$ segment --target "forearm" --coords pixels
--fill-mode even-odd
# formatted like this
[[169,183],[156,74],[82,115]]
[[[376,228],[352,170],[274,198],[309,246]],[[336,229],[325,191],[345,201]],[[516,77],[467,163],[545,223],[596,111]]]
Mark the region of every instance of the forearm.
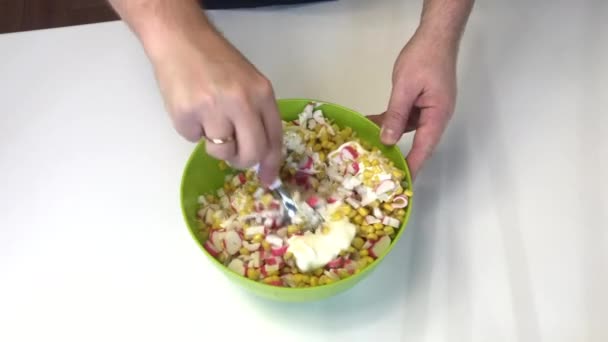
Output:
[[444,46],[447,46],[453,49],[457,49],[462,35],[464,31],[468,18],[474,4],[474,0],[424,0],[423,10],[419,27],[417,31]]
[[142,43],[147,53],[152,57],[168,47],[175,39],[187,36],[186,32],[199,31],[203,40],[206,34],[212,35],[216,33],[211,24],[207,19],[197,0],[109,0],[110,4],[136,35]]

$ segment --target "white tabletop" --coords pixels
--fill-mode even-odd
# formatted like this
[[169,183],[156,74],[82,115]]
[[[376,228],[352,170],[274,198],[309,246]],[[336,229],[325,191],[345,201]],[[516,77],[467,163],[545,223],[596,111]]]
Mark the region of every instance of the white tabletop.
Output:
[[[176,135],[164,111],[150,67],[137,41],[120,22],[0,36],[0,341],[210,341],[213,333],[228,341],[253,341],[265,336],[271,341],[388,341],[608,341],[608,293],[608,138],[608,20],[607,1],[479,1],[469,22],[459,62],[460,89],[456,113],[439,149],[417,182],[415,212],[400,245],[372,275],[350,291],[326,301],[308,304],[281,304],[255,298],[230,283],[212,265],[190,237],[180,213],[178,192],[182,169],[193,146]],[[422,1],[345,1],[286,9],[220,12],[213,15],[220,28],[272,80],[279,97],[309,97],[336,102],[370,114],[382,111],[387,102],[392,61],[417,24]]]

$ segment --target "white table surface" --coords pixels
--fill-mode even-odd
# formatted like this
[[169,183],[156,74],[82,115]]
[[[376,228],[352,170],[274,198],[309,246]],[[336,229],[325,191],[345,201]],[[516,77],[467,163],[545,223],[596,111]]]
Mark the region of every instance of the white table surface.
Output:
[[[417,182],[415,210],[403,240],[374,274],[352,290],[327,301],[300,305],[275,303],[253,297],[230,283],[212,266],[189,235],[180,213],[178,192],[182,168],[193,147],[175,133],[164,110],[147,60],[133,35],[119,22],[0,36],[0,341],[212,341],[218,333],[223,341],[275,340],[304,341],[608,341],[608,163],[608,20],[607,1],[512,1],[480,0],[469,22],[459,61],[459,98],[455,116],[438,151]],[[416,27],[422,1],[343,1],[288,9],[222,12],[212,14],[220,28],[272,80],[279,97],[311,97],[340,103],[369,114],[381,111],[387,102],[391,67],[396,54]]]

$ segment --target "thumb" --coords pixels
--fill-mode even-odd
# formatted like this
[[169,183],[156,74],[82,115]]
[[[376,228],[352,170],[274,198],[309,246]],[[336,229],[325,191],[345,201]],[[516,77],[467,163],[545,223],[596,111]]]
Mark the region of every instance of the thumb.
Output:
[[396,85],[393,89],[387,110],[383,115],[381,134],[381,142],[387,145],[392,145],[396,144],[406,130],[408,119],[415,100],[419,96],[418,92],[412,90],[405,87],[400,87]]

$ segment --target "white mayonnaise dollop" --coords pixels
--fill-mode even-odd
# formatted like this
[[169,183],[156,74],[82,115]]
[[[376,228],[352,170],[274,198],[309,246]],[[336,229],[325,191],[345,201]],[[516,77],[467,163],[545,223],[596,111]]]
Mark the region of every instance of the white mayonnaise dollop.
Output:
[[293,254],[298,268],[302,271],[307,272],[324,266],[337,257],[340,252],[347,249],[350,245],[356,233],[356,227],[346,219],[336,221],[326,221],[325,226],[327,230],[324,234],[319,228],[315,233],[309,232],[300,236],[292,236],[288,241],[289,246],[287,250]]

